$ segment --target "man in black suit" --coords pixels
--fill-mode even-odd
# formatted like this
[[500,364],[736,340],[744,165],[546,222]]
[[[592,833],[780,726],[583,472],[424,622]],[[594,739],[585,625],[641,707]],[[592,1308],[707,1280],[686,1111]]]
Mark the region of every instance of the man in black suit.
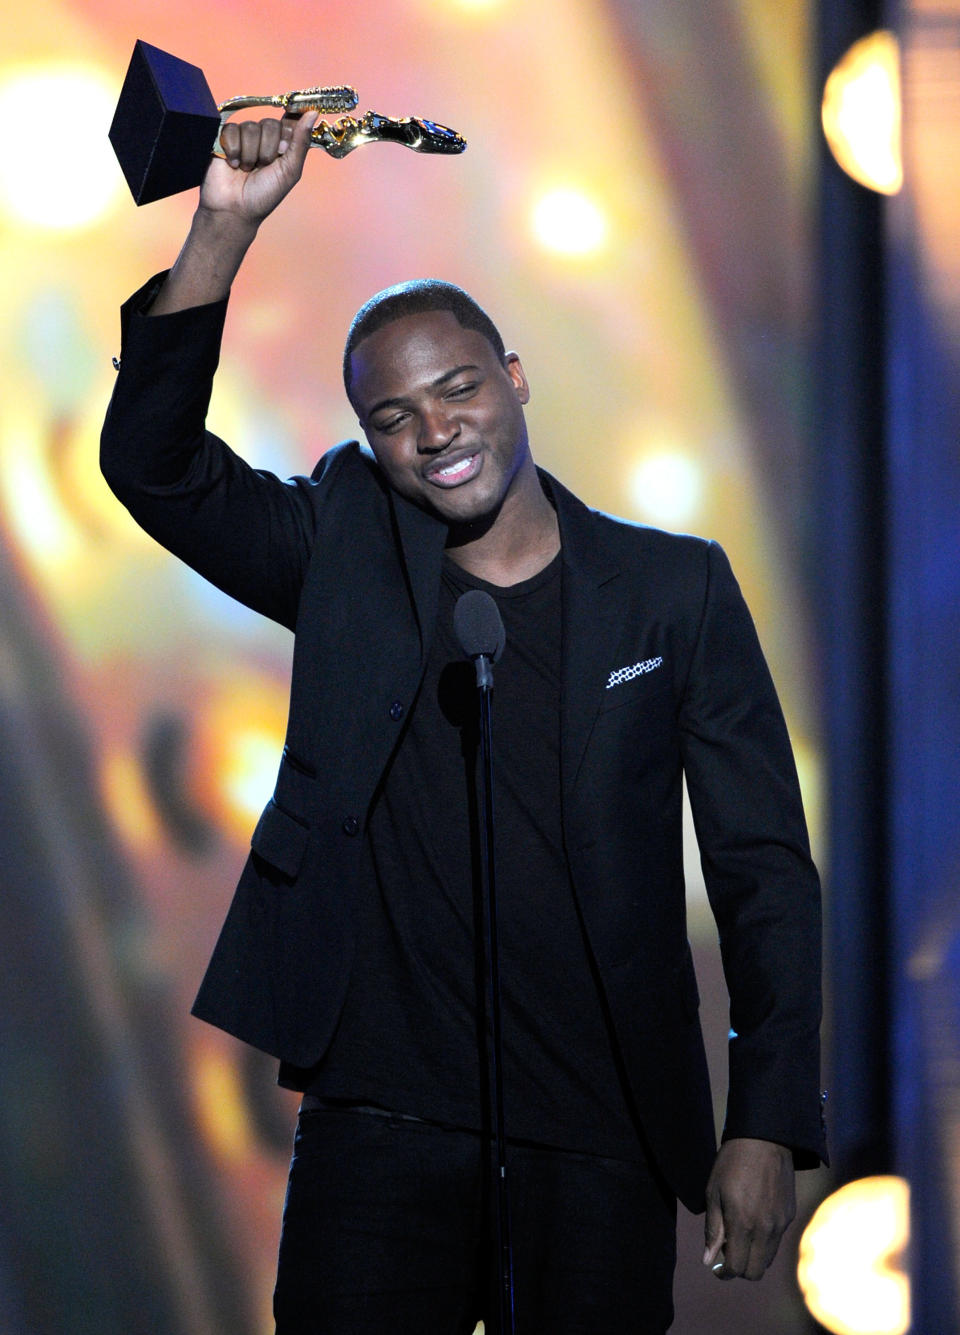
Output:
[[[526,374],[483,311],[459,289],[432,280],[388,290],[357,313],[344,356],[345,386],[369,442],[329,450],[310,477],[284,482],[250,468],[203,427],[230,284],[261,223],[300,178],[313,117],[227,126],[177,265],[126,303],[121,371],[103,433],[103,472],[145,529],[227,592],[296,631],[290,720],[281,768],[194,1011],[281,1059],[280,1081],[305,1091],[285,1212],[276,1302],[278,1332],[467,1332],[489,1308],[484,1012],[474,970],[475,749],[470,697],[450,623],[454,601],[470,587],[492,593],[506,621],[508,646],[496,683],[507,1133],[510,1139],[519,1330],[527,1332],[663,1332],[670,1323],[676,1198],[707,1212],[704,1262],[724,1277],[763,1275],[794,1212],[793,1172],[824,1157],[818,1086],[819,899],[785,727],[749,615],[717,545],[625,524],[589,510],[532,462],[525,424]],[[680,811],[685,772],[731,997],[730,1091],[722,1148],[716,1153],[693,970],[685,934]]]

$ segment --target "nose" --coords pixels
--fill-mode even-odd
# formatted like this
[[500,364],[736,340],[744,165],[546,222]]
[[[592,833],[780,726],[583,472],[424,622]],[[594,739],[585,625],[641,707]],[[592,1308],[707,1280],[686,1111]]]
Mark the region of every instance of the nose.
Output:
[[432,454],[441,452],[458,436],[460,428],[456,420],[448,414],[445,406],[438,406],[423,410],[418,440],[418,450],[422,453]]

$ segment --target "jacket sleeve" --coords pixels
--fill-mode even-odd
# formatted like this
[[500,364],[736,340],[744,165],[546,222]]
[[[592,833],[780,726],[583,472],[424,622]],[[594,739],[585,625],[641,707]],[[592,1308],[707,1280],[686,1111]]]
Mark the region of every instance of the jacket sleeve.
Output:
[[285,482],[244,462],[221,440],[204,428],[227,307],[227,300],[155,318],[143,314],[165,277],[159,275],[130,298],[121,309],[121,355],[117,378],[101,436],[101,468],[110,487],[140,525],[162,545],[232,597],[292,629],[295,623],[299,594],[313,541],[315,506],[311,491],[323,471],[322,461],[313,479],[295,478]]
[[729,1087],[724,1137],[759,1137],[792,1147],[798,1168],[826,1161],[819,1083],[820,970],[821,932],[819,879],[811,859],[795,766],[785,723],[751,618],[724,552],[714,543],[708,544],[705,599],[680,713],[683,761],[708,895],[717,924],[730,1004]]

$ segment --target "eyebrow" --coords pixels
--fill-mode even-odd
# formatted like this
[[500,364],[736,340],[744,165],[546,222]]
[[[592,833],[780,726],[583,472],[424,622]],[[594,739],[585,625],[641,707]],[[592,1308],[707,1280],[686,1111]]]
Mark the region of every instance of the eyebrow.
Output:
[[[441,389],[450,381],[465,371],[478,371],[482,369],[476,364],[462,364],[445,373],[429,384],[427,388],[431,390]],[[372,406],[367,413],[368,421],[376,413],[386,408],[404,405],[408,402],[407,398],[402,396],[382,399]]]

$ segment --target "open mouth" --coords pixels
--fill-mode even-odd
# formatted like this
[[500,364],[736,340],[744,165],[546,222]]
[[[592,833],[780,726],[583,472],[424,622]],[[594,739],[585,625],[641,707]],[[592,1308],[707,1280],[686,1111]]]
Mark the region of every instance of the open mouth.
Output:
[[427,480],[434,485],[445,488],[455,487],[472,479],[479,471],[481,464],[481,457],[479,453],[464,455],[439,467],[432,468],[426,475]]

